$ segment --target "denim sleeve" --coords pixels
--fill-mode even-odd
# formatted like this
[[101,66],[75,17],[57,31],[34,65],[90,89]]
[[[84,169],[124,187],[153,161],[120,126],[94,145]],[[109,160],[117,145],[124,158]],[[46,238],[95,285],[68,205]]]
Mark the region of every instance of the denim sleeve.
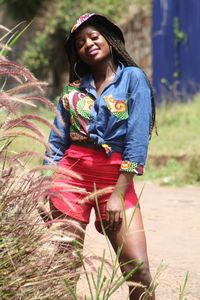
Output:
[[[64,122],[65,126],[59,121],[58,117],[55,117],[54,122],[54,124],[58,129],[61,133],[60,137],[55,131],[51,130],[48,141],[49,141],[51,151],[50,155],[49,153],[45,153],[46,156],[50,158],[55,162],[58,163],[61,159],[65,151],[69,148],[70,144],[70,140],[69,131],[70,126],[69,111],[66,110],[63,106],[62,99],[61,101],[60,99],[58,104],[57,109],[61,116]],[[44,159],[43,165],[49,165],[52,163]]]
[[149,84],[145,74],[141,69],[138,68],[132,73],[131,78],[132,78],[130,84],[132,87],[129,100],[128,101],[128,106],[129,116],[127,122],[127,130],[123,154],[121,167],[121,171],[132,172],[142,176],[147,155],[152,115],[151,92]]

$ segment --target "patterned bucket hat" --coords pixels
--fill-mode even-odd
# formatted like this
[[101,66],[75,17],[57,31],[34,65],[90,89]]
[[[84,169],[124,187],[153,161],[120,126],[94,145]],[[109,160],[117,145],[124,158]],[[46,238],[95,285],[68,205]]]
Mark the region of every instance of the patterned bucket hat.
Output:
[[86,13],[78,18],[78,19],[74,25],[71,30],[71,32],[67,39],[66,43],[66,47],[67,53],[70,49],[70,48],[75,32],[83,25],[87,24],[88,21],[91,25],[92,22],[101,24],[108,28],[116,34],[123,43],[125,43],[123,34],[120,28],[116,25],[110,21],[104,16],[94,13]]

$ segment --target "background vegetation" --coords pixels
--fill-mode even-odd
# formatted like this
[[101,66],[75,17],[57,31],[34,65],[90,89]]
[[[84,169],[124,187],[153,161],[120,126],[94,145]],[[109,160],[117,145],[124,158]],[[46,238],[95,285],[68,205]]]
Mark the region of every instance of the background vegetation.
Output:
[[147,165],[145,176],[140,179],[149,180],[154,180],[162,184],[169,185],[173,184],[176,185],[195,184],[200,185],[200,154],[199,150],[200,138],[199,140],[200,132],[200,95],[198,95],[192,100],[188,100],[188,102],[184,103],[175,102],[171,104],[164,104],[158,108],[157,113],[158,130],[159,136],[154,135],[150,143],[149,152],[149,159]]
[[[0,5],[4,5],[7,11],[17,22],[24,21],[29,22],[33,20],[31,27],[28,31],[24,49],[22,50],[20,63],[27,67],[40,79],[50,81],[49,77],[49,70],[52,70],[53,80],[57,89],[55,94],[63,88],[63,81],[66,81],[66,71],[68,68],[64,46],[67,37],[70,29],[80,15],[87,12],[96,12],[107,16],[118,24],[127,19],[127,10],[131,11],[133,5],[150,7],[151,0],[141,0],[143,1],[133,0],[131,2],[127,0],[104,0],[100,1],[96,0],[91,1],[85,0],[38,0],[34,1],[28,0],[13,0],[9,1],[5,0],[0,0]],[[32,35],[31,28],[35,28]]]

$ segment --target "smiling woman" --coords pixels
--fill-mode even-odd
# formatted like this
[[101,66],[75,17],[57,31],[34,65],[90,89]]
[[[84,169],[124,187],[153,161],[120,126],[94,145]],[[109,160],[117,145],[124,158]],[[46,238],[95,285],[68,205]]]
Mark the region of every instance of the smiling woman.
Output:
[[[54,185],[49,193],[53,218],[60,218],[75,219],[78,223],[80,228],[85,229],[90,217],[91,209],[95,208],[96,216],[95,224],[98,231],[107,235],[116,253],[120,253],[119,260],[123,274],[130,281],[141,283],[147,287],[150,286],[151,279],[147,254],[145,237],[140,209],[134,188],[133,179],[134,175],[142,175],[146,159],[149,140],[155,121],[155,108],[151,87],[144,73],[135,63],[126,51],[124,44],[124,38],[120,28],[103,16],[95,14],[85,14],[79,18],[74,26],[66,44],[66,48],[70,65],[70,82],[65,88],[58,105],[59,110],[65,122],[65,127],[55,118],[54,123],[62,133],[62,137],[51,131],[49,139],[52,150],[51,158],[64,168],[71,169],[80,175],[79,179],[63,178],[62,173],[58,171],[55,175]],[[139,285],[133,290],[130,286],[130,299],[135,300],[140,298],[145,290]],[[97,203],[91,195],[94,189],[94,183],[97,190],[106,189],[106,193],[99,195]],[[60,188],[65,185],[81,188],[83,192],[67,191]],[[74,228],[69,229],[79,235],[77,240],[83,244],[84,238],[83,230],[78,231]],[[146,297],[150,300],[156,299],[153,292]],[[65,245],[67,252],[70,245]],[[137,269],[139,262],[142,265]],[[45,165],[50,163],[46,160]]]
[[75,43],[77,51],[77,52],[81,60],[87,64],[91,65],[91,67],[95,65],[103,60],[107,59],[109,60],[111,59],[110,52],[110,48],[108,43],[104,37],[94,27],[87,25],[80,29],[75,38]]

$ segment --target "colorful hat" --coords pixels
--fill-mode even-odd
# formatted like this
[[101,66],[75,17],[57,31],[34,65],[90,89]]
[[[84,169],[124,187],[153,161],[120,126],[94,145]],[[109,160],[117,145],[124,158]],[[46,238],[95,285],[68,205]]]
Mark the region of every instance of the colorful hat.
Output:
[[91,22],[90,23],[94,22],[94,25],[96,22],[103,25],[107,28],[108,28],[116,34],[123,43],[125,43],[124,39],[123,34],[120,28],[116,25],[110,21],[105,17],[101,15],[94,13],[86,13],[78,18],[75,25],[73,26],[71,30],[71,34],[69,35],[67,40],[66,43],[66,50],[68,51],[70,47],[74,34],[80,26],[87,24],[87,22]]

